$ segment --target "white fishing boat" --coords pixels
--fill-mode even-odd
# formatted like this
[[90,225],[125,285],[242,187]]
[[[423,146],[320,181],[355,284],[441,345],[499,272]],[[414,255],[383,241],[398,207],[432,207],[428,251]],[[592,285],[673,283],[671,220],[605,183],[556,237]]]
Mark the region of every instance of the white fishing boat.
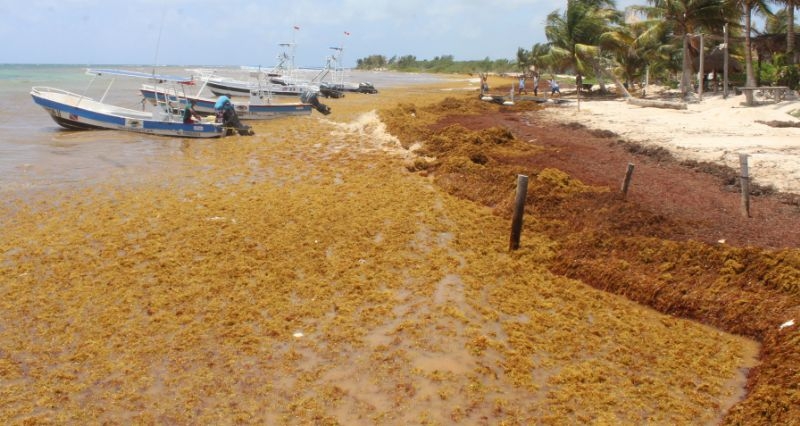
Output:
[[[193,123],[184,123],[179,110],[168,101],[158,102],[151,111],[136,110],[106,103],[105,99],[113,83],[113,77],[100,100],[56,88],[46,87],[32,87],[31,94],[34,102],[44,108],[58,125],[70,129],[104,129],[128,131],[167,136],[174,136],[192,138],[213,138],[222,136],[227,131],[223,123],[216,123],[213,118]],[[155,85],[191,84],[193,79],[176,76],[160,75],[134,71],[110,69],[89,69],[86,73],[99,77],[103,76],[147,79]]]
[[277,64],[270,69],[264,69],[260,67],[241,66],[242,69],[249,72],[250,80],[242,80],[230,77],[220,76],[214,73],[206,74],[201,77],[211,92],[217,96],[242,97],[249,97],[252,92],[269,93],[274,96],[300,96],[309,92],[318,93],[320,89],[319,84],[312,80],[303,79],[298,77],[294,62],[296,43],[280,43],[282,50],[277,59]]
[[[232,99],[233,106],[239,118],[243,120],[259,120],[293,116],[311,115],[313,108],[325,115],[330,114],[330,108],[318,101],[315,93],[308,96],[301,96],[297,102],[279,102],[274,100],[270,92],[258,91],[253,91],[248,94],[248,100]],[[179,87],[167,88],[155,85],[143,84],[140,91],[146,100],[153,104],[160,102],[170,102],[176,104],[185,105],[190,102],[194,104],[195,111],[201,115],[214,115],[218,112],[215,106],[217,99],[202,96],[203,91],[207,84],[206,80],[194,95],[187,93],[185,84]],[[223,94],[219,96],[231,96]]]
[[264,70],[250,71],[251,80],[242,80],[230,77],[215,75],[206,75],[201,77],[211,92],[218,96],[224,95],[232,97],[249,97],[251,93],[255,92],[260,93],[269,93],[274,96],[288,96],[297,97],[307,92],[312,92],[317,93],[320,89],[319,85],[308,81],[303,81],[289,76],[273,73],[275,72]]
[[[335,53],[327,57],[326,66],[314,80],[320,82],[319,87],[320,95],[325,97],[336,98],[344,97],[346,92],[362,93],[369,94],[376,94],[378,91],[371,82],[365,82],[353,83],[344,81],[345,71],[342,65],[343,46],[329,48],[335,52]],[[325,81],[325,78],[330,75],[331,77],[330,81]]]

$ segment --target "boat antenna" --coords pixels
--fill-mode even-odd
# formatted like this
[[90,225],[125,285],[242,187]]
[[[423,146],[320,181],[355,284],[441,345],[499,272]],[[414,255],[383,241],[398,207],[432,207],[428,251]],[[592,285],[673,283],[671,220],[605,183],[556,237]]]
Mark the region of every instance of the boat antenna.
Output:
[[336,69],[334,75],[338,72],[338,76],[342,85],[344,81],[343,53],[346,38],[350,36],[350,31],[343,31],[343,36],[341,44],[338,48],[331,48],[337,50],[336,59]]
[[294,31],[293,31],[291,47],[290,67],[291,67],[290,71],[290,75],[294,74],[295,62],[296,40],[296,35],[300,28],[297,24],[293,26]]
[[162,9],[162,14],[161,21],[158,34],[154,60],[153,63],[153,67],[152,74],[156,75],[155,74],[155,69],[158,65],[158,59],[160,43],[161,38],[165,19],[166,12],[166,8]]

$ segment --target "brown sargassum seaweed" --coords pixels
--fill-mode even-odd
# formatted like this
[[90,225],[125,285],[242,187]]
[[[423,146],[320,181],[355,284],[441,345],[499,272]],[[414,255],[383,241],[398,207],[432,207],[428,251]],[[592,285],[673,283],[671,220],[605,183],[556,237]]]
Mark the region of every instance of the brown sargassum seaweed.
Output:
[[[214,424],[692,424],[717,422],[738,396],[736,384],[756,347],[750,342],[693,321],[665,315],[558,273],[563,252],[577,248],[565,218],[526,216],[524,247],[512,253],[506,249],[515,170],[498,167],[495,159],[537,150],[502,129],[429,131],[443,114],[469,114],[499,107],[431,89],[408,91],[383,90],[379,96],[351,96],[335,101],[333,114],[257,124],[257,137],[186,143],[173,165],[138,178],[29,193],[8,193],[0,207],[4,227],[0,244],[0,413],[3,423]],[[796,301],[797,289],[786,283],[797,270],[797,253],[769,253],[631,238],[624,246],[650,257],[641,265],[611,260],[602,268],[610,285],[645,294],[648,287],[682,280],[674,270],[693,266],[678,253],[700,250],[731,272],[704,290],[726,295],[742,274],[741,265],[763,262],[771,290]],[[779,363],[796,364],[797,333],[777,335],[764,328],[760,338],[767,354],[746,399],[723,419],[730,423],[754,424],[796,413],[796,373]],[[561,200],[609,191],[582,184],[557,170],[542,170],[532,179],[531,192]],[[758,329],[759,288],[751,288],[734,311],[719,310]],[[678,304],[669,294],[682,288],[674,284],[658,293],[673,310]],[[590,255],[581,258],[587,270],[598,271],[602,260]],[[645,271],[650,266],[662,268],[661,277]]]

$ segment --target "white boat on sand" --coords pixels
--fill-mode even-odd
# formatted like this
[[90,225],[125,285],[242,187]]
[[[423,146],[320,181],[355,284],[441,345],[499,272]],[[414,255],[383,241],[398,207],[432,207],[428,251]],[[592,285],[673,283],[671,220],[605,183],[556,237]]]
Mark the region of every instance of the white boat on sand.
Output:
[[[118,130],[169,136],[193,138],[213,138],[222,136],[227,132],[224,124],[214,122],[213,118],[194,123],[184,123],[180,113],[168,102],[160,102],[150,111],[141,111],[114,105],[104,102],[113,82],[113,78],[103,96],[98,100],[64,90],[48,87],[33,87],[30,93],[34,102],[44,108],[58,125],[70,129],[103,129]],[[145,73],[133,71],[106,69],[91,69],[86,72],[96,77],[104,76],[138,78],[147,79],[156,84],[188,84],[193,80],[189,78]]]

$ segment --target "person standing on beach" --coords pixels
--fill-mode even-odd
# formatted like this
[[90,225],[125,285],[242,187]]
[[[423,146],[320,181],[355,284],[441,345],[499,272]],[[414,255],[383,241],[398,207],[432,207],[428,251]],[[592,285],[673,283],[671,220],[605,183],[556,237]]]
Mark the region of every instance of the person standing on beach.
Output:
[[551,94],[551,98],[555,96],[557,93],[560,97],[560,89],[559,84],[555,78],[554,76],[550,81]]
[[518,94],[527,93],[525,87],[525,76],[526,75],[522,74],[519,79],[519,85]]
[[534,96],[538,96],[539,77],[538,72],[533,74],[533,90]]

